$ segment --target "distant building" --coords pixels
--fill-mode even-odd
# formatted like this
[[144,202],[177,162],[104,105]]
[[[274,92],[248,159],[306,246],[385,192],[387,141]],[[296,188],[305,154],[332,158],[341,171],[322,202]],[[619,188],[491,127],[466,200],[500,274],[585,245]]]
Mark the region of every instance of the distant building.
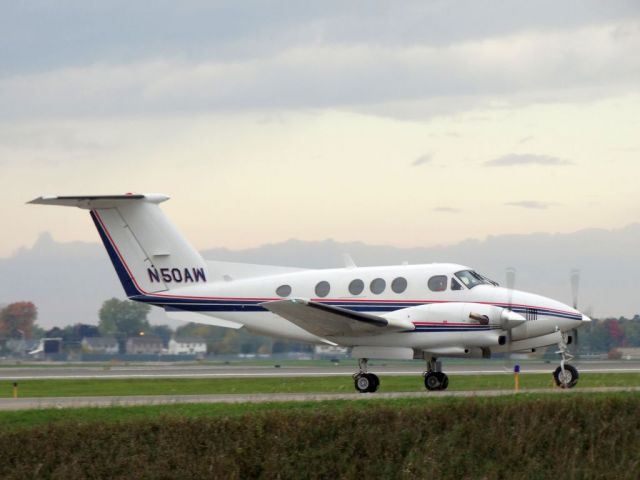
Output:
[[170,340],[168,346],[168,353],[175,355],[205,355],[207,352],[207,345],[204,339],[196,337],[177,337]]
[[126,354],[159,354],[163,353],[163,343],[161,337],[151,336],[141,336],[137,337],[129,337],[126,343]]
[[4,346],[9,352],[18,355],[26,355],[35,350],[37,350],[42,342],[42,340],[36,340],[14,339],[7,339]]
[[84,337],[81,342],[82,352],[100,354],[119,354],[119,348],[117,340],[112,337]]
[[314,357],[317,359],[335,359],[346,358],[348,354],[348,349],[349,348],[345,347],[326,345],[316,345],[314,348]]
[[618,348],[616,349],[619,354],[621,359],[626,360],[635,360],[640,359],[640,348]]

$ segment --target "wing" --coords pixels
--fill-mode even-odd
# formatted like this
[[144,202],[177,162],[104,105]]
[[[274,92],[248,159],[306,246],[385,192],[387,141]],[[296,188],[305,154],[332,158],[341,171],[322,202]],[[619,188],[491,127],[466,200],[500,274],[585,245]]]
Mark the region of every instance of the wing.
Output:
[[388,319],[380,316],[359,312],[302,299],[291,299],[261,303],[262,307],[286,319],[307,331],[320,337],[353,337],[377,335],[399,331],[414,330],[414,325],[410,322],[393,319]]

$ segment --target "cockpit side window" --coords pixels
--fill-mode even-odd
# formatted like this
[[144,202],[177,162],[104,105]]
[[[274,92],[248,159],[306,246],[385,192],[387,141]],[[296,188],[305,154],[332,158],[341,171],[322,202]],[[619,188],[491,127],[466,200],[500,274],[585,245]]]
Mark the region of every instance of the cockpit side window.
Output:
[[455,290],[454,291],[463,289],[462,285],[454,278],[452,276],[451,281],[451,290]]
[[431,291],[438,292],[446,290],[447,286],[447,275],[437,275],[431,277],[428,281],[428,286]]
[[483,284],[491,284],[485,278],[476,272],[471,270],[465,270],[454,273],[455,275],[467,288],[471,289],[478,285]]

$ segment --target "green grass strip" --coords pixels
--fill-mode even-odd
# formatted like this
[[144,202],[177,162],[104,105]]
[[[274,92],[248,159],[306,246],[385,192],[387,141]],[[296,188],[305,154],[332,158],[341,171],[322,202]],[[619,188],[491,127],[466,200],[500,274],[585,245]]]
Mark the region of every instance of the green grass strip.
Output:
[[[348,393],[354,391],[353,380],[348,376],[329,376],[331,377],[223,378],[204,379],[200,378],[107,379],[43,379],[19,381],[19,397],[119,396],[144,395],[244,394],[273,393]],[[513,375],[450,375],[449,390],[467,390],[512,389],[514,385]],[[607,387],[640,386],[640,373],[587,373],[581,375],[577,388],[586,387]],[[417,392],[425,390],[422,376],[381,376],[380,392]],[[552,374],[529,374],[521,375],[520,382],[521,390],[553,387]],[[0,381],[0,398],[9,398],[12,394],[12,381]]]

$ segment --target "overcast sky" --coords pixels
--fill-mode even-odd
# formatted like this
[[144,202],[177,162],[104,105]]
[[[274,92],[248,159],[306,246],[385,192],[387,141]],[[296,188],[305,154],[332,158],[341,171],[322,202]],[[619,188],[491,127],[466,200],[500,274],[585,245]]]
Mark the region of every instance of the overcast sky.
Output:
[[97,240],[87,215],[78,211],[23,205],[40,194],[162,192],[174,197],[164,208],[199,249],[219,246],[243,248],[286,239],[355,241],[402,246],[426,246],[503,233],[568,232],[590,227],[615,228],[640,220],[640,3],[636,1],[507,1],[325,2],[95,1],[4,1],[0,18],[0,169],[2,181],[0,256],[8,256],[20,246],[33,244],[39,232],[50,231],[59,240]]

